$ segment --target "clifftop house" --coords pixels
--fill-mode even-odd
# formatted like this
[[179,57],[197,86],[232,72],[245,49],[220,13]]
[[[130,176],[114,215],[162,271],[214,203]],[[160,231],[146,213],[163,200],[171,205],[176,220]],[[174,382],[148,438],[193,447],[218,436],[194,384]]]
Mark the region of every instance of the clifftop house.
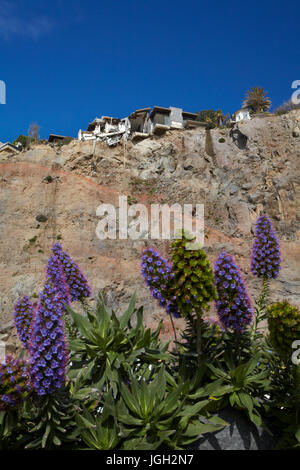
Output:
[[0,151],[1,155],[2,153],[6,156],[12,156],[18,154],[22,149],[22,145],[23,144],[19,143],[16,145],[14,145],[8,142],[7,142],[3,144],[0,143]]
[[245,120],[249,120],[251,119],[250,112],[250,108],[241,108],[241,109],[235,112],[232,117],[232,121],[233,123],[241,121],[247,119]]
[[196,121],[197,115],[194,113],[184,111],[180,108],[171,107],[167,108],[155,106],[152,108],[145,108],[136,110],[127,117],[121,119],[112,117],[104,116],[100,118],[95,118],[89,125],[86,131],[80,129],[78,133],[78,140],[82,141],[93,140],[104,140],[110,145],[114,145],[122,139],[137,141],[149,137],[149,135],[161,135],[168,130],[173,129],[181,129],[200,124]]

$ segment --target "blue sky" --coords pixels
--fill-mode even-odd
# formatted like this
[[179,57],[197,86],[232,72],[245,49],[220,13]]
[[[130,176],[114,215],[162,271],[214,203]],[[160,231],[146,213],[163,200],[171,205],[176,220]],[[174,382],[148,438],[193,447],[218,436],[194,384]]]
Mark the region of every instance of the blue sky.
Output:
[[253,86],[264,86],[275,107],[291,97],[291,81],[300,79],[299,60],[300,53],[299,2],[292,0],[288,2],[263,0],[259,2],[190,0],[186,2],[175,0],[122,1],[34,0],[0,0],[0,79],[6,82],[7,104],[0,104],[0,142],[12,140],[20,134],[27,134],[30,122],[39,122],[41,138],[48,138],[49,133],[76,136],[79,128],[86,129],[89,122],[96,116],[107,115],[124,117],[137,108],[156,105],[181,107],[189,111],[198,111],[202,109],[220,109],[232,113],[241,106],[246,90]]

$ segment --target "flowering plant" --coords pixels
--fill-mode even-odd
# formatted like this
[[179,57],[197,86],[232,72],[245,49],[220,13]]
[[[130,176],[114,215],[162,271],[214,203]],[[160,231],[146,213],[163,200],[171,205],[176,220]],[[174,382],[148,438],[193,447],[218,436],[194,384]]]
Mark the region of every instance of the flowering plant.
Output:
[[160,306],[165,308],[168,313],[176,317],[180,316],[176,303],[176,297],[172,292],[172,285],[174,277],[171,264],[164,258],[163,258],[159,252],[151,248],[148,248],[143,251],[141,267],[141,272],[146,284],[150,289],[152,296],[158,301]]
[[40,395],[50,394],[62,387],[65,382],[66,369],[68,358],[63,322],[63,296],[57,286],[48,278],[40,295],[38,307],[34,317],[29,349],[30,357],[32,382],[34,390]]
[[32,323],[34,311],[34,307],[30,301],[28,296],[25,296],[17,302],[14,307],[14,323],[19,337],[25,348],[28,349],[29,345],[29,341],[31,333]]
[[246,326],[250,324],[253,314],[250,300],[241,273],[232,256],[224,252],[222,252],[217,259],[214,265],[214,271],[216,287],[217,287],[218,297],[216,305],[219,318],[224,327],[238,331],[243,331]]
[[253,275],[264,278],[271,278],[275,279],[279,275],[281,258],[280,257],[280,249],[278,240],[273,230],[271,222],[267,216],[263,215],[256,221],[256,237],[252,247],[251,268]]
[[24,360],[14,358],[11,356],[7,356],[4,363],[0,365],[0,411],[7,411],[15,408],[23,402],[28,396],[31,390],[30,385],[29,364]]

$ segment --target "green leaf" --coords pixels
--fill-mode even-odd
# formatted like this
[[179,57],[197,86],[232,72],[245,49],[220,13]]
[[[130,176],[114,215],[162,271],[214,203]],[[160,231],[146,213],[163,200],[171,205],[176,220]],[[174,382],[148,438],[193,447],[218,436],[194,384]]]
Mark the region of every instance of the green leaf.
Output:
[[84,417],[82,414],[76,413],[75,412],[75,417],[77,424],[85,429],[87,428],[90,429],[95,429],[96,427],[94,420],[84,407]]
[[75,352],[80,352],[84,351],[85,347],[85,345],[83,341],[79,339],[74,339],[70,338],[68,342],[69,346],[70,349]]
[[185,432],[182,433],[182,436],[185,437],[197,436],[205,434],[209,432],[209,433],[217,431],[221,429],[224,427],[217,424],[207,423],[202,423],[199,421],[198,423],[192,422],[194,423],[189,424]]
[[125,441],[122,446],[121,450],[154,450],[158,448],[161,444],[161,440],[156,441],[152,443],[153,442],[147,442],[144,438],[140,439],[134,438],[135,439],[130,439]]
[[124,424],[130,426],[142,426],[144,421],[142,419],[136,418],[131,415],[127,412],[124,414],[118,413],[118,420]]
[[161,405],[162,407],[163,413],[167,414],[171,414],[176,408],[178,406],[178,402],[182,389],[182,385],[179,385],[178,388],[169,394]]
[[151,330],[149,329],[147,329],[144,334],[143,338],[135,344],[134,348],[136,349],[140,349],[150,345],[151,339]]
[[136,296],[136,292],[133,293],[135,294],[133,294],[128,308],[123,314],[120,319],[120,324],[121,328],[122,328],[126,327],[129,321],[135,310]]
[[41,444],[42,448],[45,448],[47,440],[48,437],[51,430],[51,425],[49,422],[46,427],[45,433],[44,434],[42,438],[42,442]]
[[86,350],[89,356],[89,357],[94,358],[96,358],[98,354],[98,348],[99,350],[98,346],[90,345],[86,344],[85,347]]
[[143,325],[143,307],[141,306],[136,312],[137,321],[135,330],[138,331],[144,328]]
[[121,390],[121,394],[124,401],[130,410],[136,414],[136,415],[140,416],[140,410],[138,406],[136,401],[133,396],[128,390],[126,386],[122,383],[120,388]]
[[97,337],[100,338],[104,339],[107,337],[109,329],[111,328],[112,324],[111,318],[108,312],[104,303],[103,301],[97,311],[97,325],[98,325],[96,333]]
[[182,416],[182,415],[187,418],[194,417],[192,416],[197,416],[201,410],[202,409],[209,403],[209,400],[204,400],[199,402],[192,405],[186,405],[182,410],[179,415]]
[[92,334],[91,325],[88,319],[82,315],[77,313],[74,311],[68,306],[66,306],[67,311],[69,312],[73,319],[75,324],[82,335],[83,336],[88,339],[92,341]]
[[246,363],[245,367],[245,371],[246,375],[250,375],[254,370],[257,366],[259,361],[259,355],[256,355],[256,356],[247,363]]
[[251,413],[253,410],[253,402],[251,396],[243,392],[239,392],[238,395],[241,402],[244,407]]
[[234,407],[237,402],[237,396],[235,392],[233,392],[229,397],[229,401],[231,406]]
[[208,418],[210,423],[220,426],[222,428],[226,426],[229,426],[229,423],[228,423],[218,416],[211,416]]
[[162,367],[157,375],[151,385],[151,387],[155,392],[160,402],[162,401],[165,395],[166,391],[166,376],[165,369]]
[[256,425],[261,427],[263,423],[262,422],[261,416],[257,414],[254,412],[249,412],[249,417],[254,424],[256,424]]
[[90,396],[92,393],[98,391],[89,387],[84,387],[86,388],[82,388],[72,394],[72,398],[76,400],[82,400],[88,396]]
[[56,436],[54,436],[53,441],[53,442],[56,446],[60,446],[61,444],[61,440]]
[[298,442],[300,442],[300,427],[299,427],[295,434],[295,436]]

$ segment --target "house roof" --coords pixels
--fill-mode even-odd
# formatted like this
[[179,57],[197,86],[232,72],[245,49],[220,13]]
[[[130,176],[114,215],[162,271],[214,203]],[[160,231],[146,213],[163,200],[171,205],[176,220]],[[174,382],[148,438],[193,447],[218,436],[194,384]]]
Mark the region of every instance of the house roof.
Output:
[[8,142],[5,143],[0,146],[0,152],[1,152],[7,149],[9,149],[14,150],[18,152],[21,150],[18,147]]
[[235,114],[239,112],[249,112],[250,110],[250,108],[246,107],[248,108],[241,108],[236,111],[235,111],[234,115]]
[[184,115],[191,116],[196,118],[197,116],[197,114],[195,113],[190,112],[182,111],[182,115]]
[[171,112],[171,110],[172,109],[163,107],[155,106],[154,106],[150,114],[150,117],[154,115],[157,112],[161,112],[166,113],[166,114]]
[[67,136],[52,134],[50,134],[48,140],[48,142],[52,142],[57,139],[62,140],[66,138],[72,138],[68,136]]
[[136,110],[133,112],[127,117],[132,118],[133,118],[137,116],[139,114],[144,114],[144,113],[146,114],[150,112],[151,108],[150,107],[148,108],[144,108]]

